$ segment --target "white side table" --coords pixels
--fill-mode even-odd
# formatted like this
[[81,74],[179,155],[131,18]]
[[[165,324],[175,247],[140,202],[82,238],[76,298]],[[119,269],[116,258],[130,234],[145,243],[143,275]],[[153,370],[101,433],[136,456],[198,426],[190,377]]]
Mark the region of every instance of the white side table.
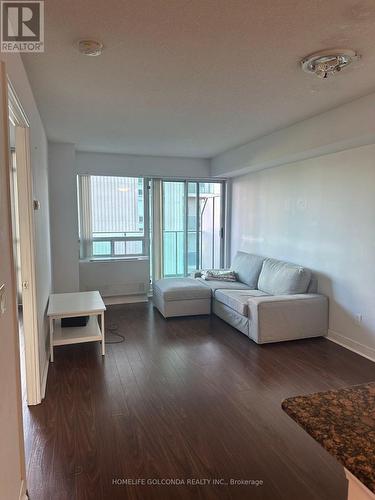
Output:
[[[50,358],[52,363],[54,360],[54,346],[73,344],[98,341],[102,342],[102,355],[105,356],[105,332],[104,313],[106,307],[98,290],[88,292],[67,293],[59,294],[50,294],[49,303],[47,314],[49,318],[50,334]],[[68,317],[77,317],[79,316],[89,316],[89,320],[87,325],[82,327],[73,327],[61,328],[61,319]],[[100,326],[99,323],[99,315],[100,317]]]

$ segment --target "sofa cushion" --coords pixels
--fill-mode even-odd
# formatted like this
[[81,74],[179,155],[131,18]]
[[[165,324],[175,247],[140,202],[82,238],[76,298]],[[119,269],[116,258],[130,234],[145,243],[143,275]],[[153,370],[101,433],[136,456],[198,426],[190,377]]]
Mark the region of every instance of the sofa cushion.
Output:
[[307,269],[297,265],[273,259],[267,258],[264,261],[260,275],[257,288],[262,291],[272,295],[300,294],[306,292],[310,283],[311,277],[311,271]]
[[256,289],[260,272],[261,272],[264,257],[240,251],[235,255],[231,268],[237,275],[239,280],[247,285],[252,289]]
[[191,300],[192,299],[206,299],[211,297],[211,289],[202,285],[202,284],[195,279],[189,278],[167,278],[156,281],[153,286],[154,293],[161,295],[165,301]]
[[245,290],[249,289],[248,285],[245,284],[239,281],[234,282],[220,281],[216,281],[206,280],[202,278],[196,278],[195,280],[210,289],[213,293],[217,290],[220,289]]
[[217,290],[215,293],[215,300],[229,307],[237,312],[247,317],[248,313],[248,299],[254,297],[267,296],[268,294],[259,290]]

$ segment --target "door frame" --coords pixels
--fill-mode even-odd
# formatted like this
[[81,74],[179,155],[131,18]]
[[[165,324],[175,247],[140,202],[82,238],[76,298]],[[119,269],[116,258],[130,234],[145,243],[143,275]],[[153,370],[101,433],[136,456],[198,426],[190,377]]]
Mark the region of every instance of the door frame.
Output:
[[19,213],[23,215],[19,219],[21,272],[22,288],[23,318],[23,325],[25,348],[25,357],[27,401],[27,405],[37,405],[42,401],[39,356],[39,342],[38,327],[35,258],[35,233],[33,209],[33,191],[31,169],[30,146],[30,123],[26,114],[10,80],[8,78],[8,96],[9,118],[15,126],[16,134],[16,167]]
[[[8,330],[9,337],[14,341],[14,361],[9,360],[12,366],[12,375],[15,379],[16,393],[15,397],[16,403],[16,413],[14,417],[17,421],[18,432],[11,436],[14,441],[14,446],[16,449],[18,443],[19,455],[18,453],[19,467],[19,483],[15,485],[15,490],[19,492],[19,500],[27,498],[25,452],[23,422],[20,368],[20,355],[17,319],[16,280],[16,271],[13,250],[13,241],[11,199],[11,173],[9,131],[8,85],[5,61],[0,61],[0,99],[1,123],[0,127],[2,135],[0,138],[2,151],[0,162],[1,176],[5,181],[0,195],[4,194],[2,208],[5,204],[5,209],[1,219],[6,221],[5,225],[6,229],[1,239],[5,241],[5,245],[8,247],[6,251],[6,259],[9,266],[8,271],[0,273],[6,277],[3,286],[3,300],[2,304],[4,308],[0,312],[1,316],[5,315],[5,320],[8,328],[10,327],[11,331]],[[8,472],[4,463],[4,475]],[[1,422],[3,423],[6,430],[5,422]]]

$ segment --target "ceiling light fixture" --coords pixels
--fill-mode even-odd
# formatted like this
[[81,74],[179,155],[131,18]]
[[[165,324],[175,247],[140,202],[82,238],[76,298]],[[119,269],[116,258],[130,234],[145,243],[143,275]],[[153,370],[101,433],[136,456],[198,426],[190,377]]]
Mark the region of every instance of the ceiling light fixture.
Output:
[[81,54],[88,56],[98,56],[102,54],[103,48],[103,44],[97,40],[93,40],[83,39],[78,42],[78,49]]
[[335,49],[333,50],[327,50],[318,52],[305,57],[301,62],[302,69],[306,72],[314,74],[321,79],[325,79],[336,74],[349,65],[360,58],[359,54],[350,49]]

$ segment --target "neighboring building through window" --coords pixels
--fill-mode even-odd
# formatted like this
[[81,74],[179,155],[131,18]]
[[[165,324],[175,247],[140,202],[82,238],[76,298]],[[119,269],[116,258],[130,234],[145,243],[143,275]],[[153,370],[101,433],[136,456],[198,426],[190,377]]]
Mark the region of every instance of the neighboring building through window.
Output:
[[80,188],[80,224],[81,258],[109,258],[148,254],[145,246],[144,207],[144,180],[140,178],[105,176],[79,176]]

